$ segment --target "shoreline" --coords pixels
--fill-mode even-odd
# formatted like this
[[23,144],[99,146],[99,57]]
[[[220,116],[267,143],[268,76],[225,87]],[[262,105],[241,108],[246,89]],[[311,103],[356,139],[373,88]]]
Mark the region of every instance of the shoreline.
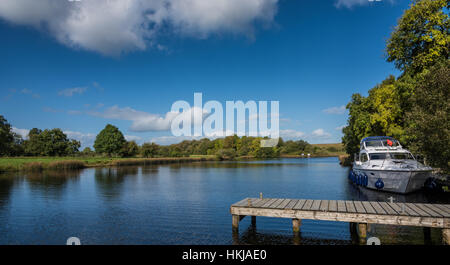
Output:
[[32,172],[48,170],[59,170],[78,169],[102,167],[116,167],[121,166],[171,164],[175,163],[200,162],[205,161],[215,161],[218,159],[214,157],[175,157],[153,158],[122,158],[92,157],[59,157],[61,158],[53,157],[14,157],[12,158],[0,158],[0,173],[5,172]]
[[[132,166],[151,165],[196,162],[230,160],[228,159],[220,159],[215,156],[192,156],[190,157],[170,157],[148,158],[130,158],[108,157],[6,157],[0,158],[0,173],[5,172],[33,172],[47,170],[57,170],[78,169],[102,167]],[[282,155],[278,157],[266,158],[266,159],[289,158],[307,158],[330,157],[341,157],[337,154],[330,154],[328,155],[313,155],[309,156],[293,155]],[[233,160],[261,160],[254,157],[244,156],[246,157],[238,157]]]

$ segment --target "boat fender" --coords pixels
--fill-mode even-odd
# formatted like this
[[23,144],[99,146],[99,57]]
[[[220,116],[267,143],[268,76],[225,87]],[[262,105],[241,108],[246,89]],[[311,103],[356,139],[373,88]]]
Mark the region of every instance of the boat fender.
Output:
[[384,187],[384,183],[380,177],[375,183],[375,187],[378,189],[382,189]]
[[363,186],[367,187],[368,183],[368,178],[367,174],[364,173],[364,175]]
[[434,178],[428,178],[425,182],[424,186],[427,188],[432,190],[436,188],[437,185]]

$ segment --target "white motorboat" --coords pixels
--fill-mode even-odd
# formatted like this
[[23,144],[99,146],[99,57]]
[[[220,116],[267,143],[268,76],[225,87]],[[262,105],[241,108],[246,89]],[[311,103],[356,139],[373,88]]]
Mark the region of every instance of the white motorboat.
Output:
[[407,150],[403,148],[397,140],[391,137],[383,136],[376,136],[372,137],[367,137],[361,140],[359,154],[355,154],[355,159],[352,170],[350,172],[349,177],[352,182],[365,188],[398,193],[409,193],[421,189],[424,185],[427,179],[431,177],[432,168],[424,165],[417,161],[413,155]]

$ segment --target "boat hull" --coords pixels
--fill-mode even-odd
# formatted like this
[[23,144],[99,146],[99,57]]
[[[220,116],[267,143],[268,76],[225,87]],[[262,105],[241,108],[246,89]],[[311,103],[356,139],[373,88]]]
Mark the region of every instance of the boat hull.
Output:
[[431,170],[410,170],[406,171],[402,170],[381,170],[359,169],[354,168],[353,170],[354,180],[353,182],[366,188],[382,191],[401,193],[408,193],[416,191],[422,188],[427,179],[431,177]]

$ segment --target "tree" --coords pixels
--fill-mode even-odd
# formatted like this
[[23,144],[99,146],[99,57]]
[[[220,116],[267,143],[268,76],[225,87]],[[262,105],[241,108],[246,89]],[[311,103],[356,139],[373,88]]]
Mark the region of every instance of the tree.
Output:
[[34,127],[28,134],[28,140],[24,141],[24,150],[25,154],[29,155],[40,156],[59,156],[72,155],[78,152],[79,147],[81,146],[80,142],[72,139],[68,139],[66,134],[62,130],[58,128],[52,129],[46,129],[43,131]]
[[37,128],[34,128],[29,131],[28,136],[28,140],[24,141],[24,150],[26,155],[40,155],[41,148],[42,144],[40,140],[39,136],[42,132],[43,131]]
[[236,151],[232,148],[227,148],[225,149],[219,149],[216,153],[216,157],[221,160],[227,159],[228,160],[233,160],[236,156]]
[[128,157],[132,157],[136,156],[139,152],[139,147],[135,141],[129,141],[124,144],[121,152],[122,154],[122,156]]
[[81,153],[84,156],[94,156],[95,152],[89,147],[85,147]]
[[450,158],[450,64],[448,61],[446,63],[438,64],[430,69],[425,76],[424,80],[417,85],[415,94],[412,98],[413,107],[411,111],[407,113],[407,118],[410,122],[410,126],[408,126],[407,132],[412,136],[411,145],[412,150],[423,154],[430,165],[440,167],[446,171],[450,171],[450,166],[449,164]]
[[0,156],[8,155],[12,155],[15,144],[16,141],[15,141],[18,136],[13,133],[12,131],[12,127],[2,115],[0,115]]
[[79,141],[72,139],[68,142],[66,150],[66,152],[67,155],[73,155],[78,153],[81,146],[81,145],[80,141]]
[[126,141],[121,131],[116,127],[112,125],[107,124],[103,130],[97,135],[94,143],[94,147],[96,152],[101,154],[105,154],[109,156],[114,155],[119,155]]
[[158,145],[154,143],[144,143],[141,148],[141,155],[144,157],[154,157],[158,155],[160,149],[159,145]]
[[[398,22],[398,24],[388,40],[386,49],[388,62],[394,62],[397,68],[406,72],[417,73],[430,66],[440,60],[449,60],[449,50],[450,40],[449,36],[450,30],[450,22],[448,12],[448,8],[450,8],[450,1],[446,0],[415,0],[404,13]],[[443,11],[447,7],[447,14]]]

